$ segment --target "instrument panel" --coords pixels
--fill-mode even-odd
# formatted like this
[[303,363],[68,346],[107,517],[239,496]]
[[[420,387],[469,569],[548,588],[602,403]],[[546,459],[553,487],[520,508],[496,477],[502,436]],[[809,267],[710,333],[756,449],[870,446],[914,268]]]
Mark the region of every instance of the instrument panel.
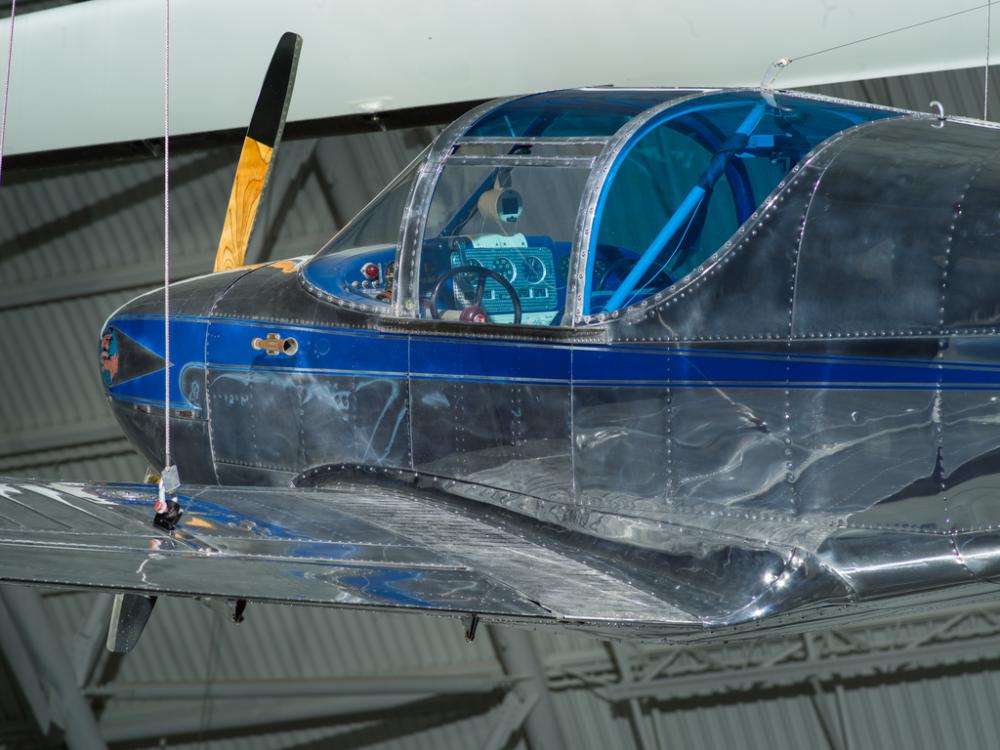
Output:
[[[543,312],[554,313],[559,309],[559,298],[557,292],[557,279],[552,250],[543,247],[469,247],[451,251],[449,259],[451,269],[462,266],[479,266],[498,273],[512,285],[520,300],[523,314]],[[482,305],[483,309],[491,316],[512,313],[513,309],[507,290],[494,279],[487,277]],[[463,288],[463,284],[457,282],[454,287],[457,302],[464,305],[470,304],[476,289]]]

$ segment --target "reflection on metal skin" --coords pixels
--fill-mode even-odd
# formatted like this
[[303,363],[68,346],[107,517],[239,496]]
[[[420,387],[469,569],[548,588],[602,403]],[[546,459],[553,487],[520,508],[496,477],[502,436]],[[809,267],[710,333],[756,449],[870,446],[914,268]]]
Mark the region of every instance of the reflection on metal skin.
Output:
[[[497,621],[551,623],[604,633],[670,638],[731,637],[765,628],[803,628],[827,618],[859,617],[990,591],[982,582],[1000,575],[1000,346],[996,292],[1000,269],[1000,134],[996,129],[911,114],[849,128],[815,148],[763,202],[737,234],[689,276],[628,309],[583,319],[580,306],[581,238],[591,230],[585,212],[578,214],[565,327],[535,328],[418,319],[419,251],[425,211],[450,150],[486,107],[445,133],[418,174],[403,221],[397,297],[381,316],[320,300],[294,275],[267,268],[200,280],[171,293],[195,354],[178,362],[178,403],[171,403],[185,493],[185,533],[163,538],[138,522],[147,488],[92,485],[46,495],[44,486],[0,483],[0,551],[5,579],[134,590],[472,614]],[[162,462],[163,403],[143,399],[137,384],[110,388],[115,416],[154,466]],[[155,351],[161,295],[154,292],[121,309],[109,324]],[[53,543],[57,525],[81,523],[94,537],[63,536],[67,551],[35,569],[28,542]],[[274,358],[245,344],[268,333],[296,339],[296,352]],[[46,532],[28,533],[23,499],[29,495],[53,524]],[[604,177],[591,178],[582,201],[595,203]],[[604,149],[620,149],[624,138],[610,138]],[[163,375],[148,388],[162,395]]]

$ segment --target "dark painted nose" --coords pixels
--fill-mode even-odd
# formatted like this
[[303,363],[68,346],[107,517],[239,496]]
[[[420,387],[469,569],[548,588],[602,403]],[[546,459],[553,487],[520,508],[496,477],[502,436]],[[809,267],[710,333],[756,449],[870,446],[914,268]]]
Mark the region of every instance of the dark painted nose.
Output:
[[171,285],[170,304],[170,367],[167,366],[164,297],[162,289],[141,295],[122,306],[109,318],[101,332],[99,344],[99,368],[104,386],[112,399],[143,405],[161,410],[167,405],[166,387],[168,376],[170,383],[169,409],[189,410],[199,408],[195,401],[203,395],[184,380],[184,371],[194,366],[203,365],[205,338],[209,315],[213,307],[233,281],[232,274],[212,274]]
[[110,320],[100,336],[100,372],[105,387],[111,395],[125,392],[124,384],[164,371],[166,363],[162,329],[157,337],[149,324],[163,326],[163,321],[154,319],[143,325],[136,325],[136,321],[115,317]]
[[204,465],[203,456],[210,455],[207,426],[205,347],[211,309],[234,281],[231,274],[216,274],[171,285],[169,367],[167,353],[162,289],[140,296],[120,307],[106,322],[99,335],[99,372],[115,417],[131,443],[157,470],[164,465],[164,416],[169,415],[173,434],[172,451],[185,481],[215,481],[210,464]]

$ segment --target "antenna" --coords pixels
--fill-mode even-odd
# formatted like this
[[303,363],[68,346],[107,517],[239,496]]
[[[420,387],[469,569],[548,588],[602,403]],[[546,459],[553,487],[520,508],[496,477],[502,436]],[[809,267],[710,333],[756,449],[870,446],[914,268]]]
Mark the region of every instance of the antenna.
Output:
[[760,88],[767,90],[772,90],[774,82],[777,77],[783,69],[790,65],[793,60],[787,57],[782,57],[772,63],[766,71],[761,81]]

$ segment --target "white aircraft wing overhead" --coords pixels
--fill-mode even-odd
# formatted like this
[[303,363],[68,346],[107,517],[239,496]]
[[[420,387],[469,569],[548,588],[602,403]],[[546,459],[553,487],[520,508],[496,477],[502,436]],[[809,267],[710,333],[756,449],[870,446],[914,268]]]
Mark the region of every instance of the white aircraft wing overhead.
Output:
[[[289,121],[359,114],[593,84],[681,86],[758,85],[771,62],[786,56],[796,60],[778,79],[786,87],[983,65],[986,48],[986,5],[971,1],[957,5],[920,0],[828,3],[776,0],[766,3],[632,0],[610,3],[605,0],[510,0],[501,4],[458,0],[280,3],[257,0],[171,0],[171,132],[178,134],[245,127],[267,59],[266,55],[284,30],[297,31],[305,39]],[[94,0],[24,15],[16,20],[6,154],[160,137],[163,131],[164,0]],[[813,53],[937,18],[941,20],[819,55]],[[6,53],[7,21],[0,23],[0,48]]]

